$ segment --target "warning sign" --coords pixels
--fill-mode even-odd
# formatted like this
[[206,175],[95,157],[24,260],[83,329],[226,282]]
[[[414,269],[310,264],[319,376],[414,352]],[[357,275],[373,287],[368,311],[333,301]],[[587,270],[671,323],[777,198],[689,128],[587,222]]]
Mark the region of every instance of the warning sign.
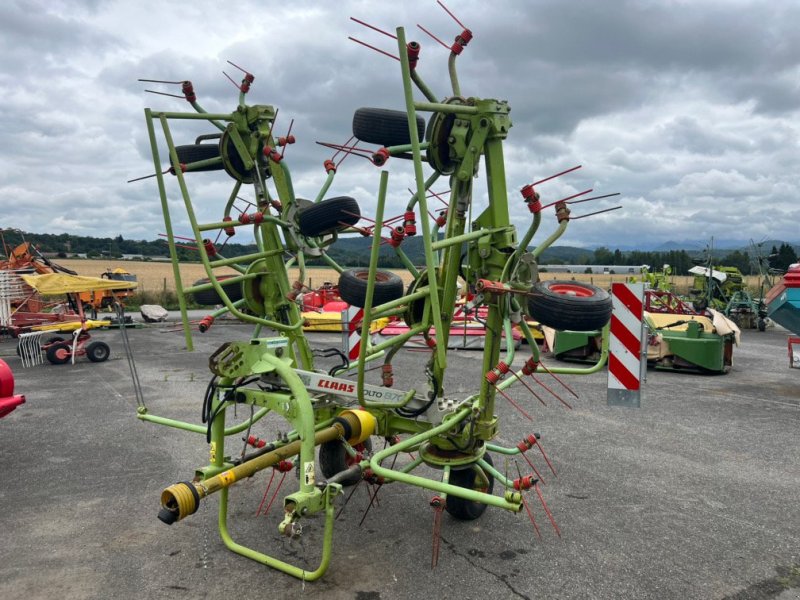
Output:
[[315,485],[315,465],[313,461],[304,463],[303,469],[305,484],[308,485]]

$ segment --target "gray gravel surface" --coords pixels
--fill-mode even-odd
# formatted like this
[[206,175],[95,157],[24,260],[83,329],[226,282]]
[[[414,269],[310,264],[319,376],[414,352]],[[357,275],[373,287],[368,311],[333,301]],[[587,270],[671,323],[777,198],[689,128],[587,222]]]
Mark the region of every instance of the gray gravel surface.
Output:
[[[361,525],[369,500],[366,484],[359,485],[335,526],[333,563],[322,581],[306,584],[225,550],[216,530],[217,498],[209,498],[195,515],[168,528],[156,519],[161,489],[188,478],[209,459],[203,436],[140,422],[118,330],[96,334],[111,344],[113,355],[108,363],[22,368],[10,341],[0,342],[0,351],[16,374],[17,392],[26,394],[29,402],[0,422],[0,598],[323,598],[332,599],[680,598],[797,599],[800,580],[800,370],[788,368],[785,330],[771,329],[766,332],[745,331],[728,376],[706,376],[650,371],[641,409],[609,408],[605,400],[606,373],[567,379],[580,396],[568,411],[551,397],[544,408],[520,386],[512,388],[512,397],[534,416],[533,424],[499,398],[500,442],[508,446],[538,430],[560,476],[552,478],[540,457],[533,456],[547,483],[542,489],[563,533],[558,539],[535,498],[531,500],[543,538],[537,540],[527,516],[489,508],[478,522],[458,522],[444,514],[439,566],[431,570],[432,493],[398,485],[385,486]],[[247,338],[249,327],[222,323],[196,339],[196,352],[185,353],[182,333],[166,324],[128,331],[150,413],[199,422],[202,396],[208,379],[207,356],[225,340]],[[286,541],[276,533],[280,510],[254,517],[270,476],[265,472],[237,485],[231,494],[231,526],[233,538],[292,562],[316,568],[322,519],[308,519],[301,541]],[[479,352],[451,352],[447,388],[454,399],[472,393],[481,374]],[[397,358],[396,387],[407,389],[422,382],[425,353],[402,351]],[[268,418],[253,431],[265,438],[288,428],[284,421]],[[336,346],[340,336],[325,333],[312,338],[316,347]],[[294,474],[289,474],[278,497],[296,488]],[[516,463],[494,462],[515,475]],[[239,408],[240,421],[250,413]]]

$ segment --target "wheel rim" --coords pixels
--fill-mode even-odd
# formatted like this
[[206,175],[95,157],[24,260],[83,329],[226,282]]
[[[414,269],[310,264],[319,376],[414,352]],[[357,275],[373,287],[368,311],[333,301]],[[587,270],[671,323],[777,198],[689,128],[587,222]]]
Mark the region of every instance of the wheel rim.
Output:
[[549,291],[566,296],[581,297],[590,297],[594,295],[594,290],[572,283],[554,283],[549,286]]
[[67,360],[69,357],[69,353],[67,349],[62,347],[57,349],[56,350],[54,354],[58,360]]

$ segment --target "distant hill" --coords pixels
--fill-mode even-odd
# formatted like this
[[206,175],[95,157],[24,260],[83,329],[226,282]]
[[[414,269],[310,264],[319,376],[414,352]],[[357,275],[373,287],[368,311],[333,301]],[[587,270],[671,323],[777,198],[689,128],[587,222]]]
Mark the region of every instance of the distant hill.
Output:
[[[667,262],[682,269],[684,263],[689,263],[691,258],[703,258],[709,242],[684,241],[663,243],[654,249],[630,249],[608,245],[601,254],[601,249],[591,249],[566,246],[553,246],[544,251],[538,262],[542,264],[612,264],[609,254],[613,254],[613,264],[639,265],[644,264],[658,265]],[[42,252],[63,257],[78,255],[119,257],[123,255],[139,255],[147,258],[168,256],[169,250],[165,239],[151,240],[128,240],[120,236],[113,238],[100,238],[62,234],[43,234],[5,231],[2,235],[6,245],[13,247],[24,240],[31,242]],[[347,236],[339,239],[329,250],[329,255],[342,266],[367,266],[372,239],[358,236]],[[413,264],[420,265],[425,263],[422,236],[418,235],[404,240],[401,247]],[[732,241],[714,240],[714,255],[716,261],[737,252],[754,258],[752,248],[747,242],[731,247],[725,244]],[[231,258],[255,252],[256,245],[232,243],[237,238],[231,238],[231,243],[225,244],[224,255]],[[401,267],[402,263],[390,246],[384,242],[380,249],[380,264],[384,267]],[[786,242],[778,240],[767,240],[759,243],[761,257],[767,256],[773,247],[778,248]],[[197,253],[189,247],[178,248],[179,259],[183,261],[198,261]],[[791,244],[796,254],[800,255],[800,243]],[[306,261],[310,264],[323,264],[321,259]]]

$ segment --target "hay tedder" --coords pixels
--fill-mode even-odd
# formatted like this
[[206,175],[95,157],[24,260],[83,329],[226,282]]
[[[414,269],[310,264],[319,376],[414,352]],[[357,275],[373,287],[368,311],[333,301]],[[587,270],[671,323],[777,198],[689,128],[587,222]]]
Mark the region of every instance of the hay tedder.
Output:
[[[510,106],[501,99],[464,96],[460,89],[455,62],[473,35],[465,27],[448,48],[450,90],[443,100],[424,83],[416,69],[421,47],[399,28],[390,36],[396,40],[406,111],[360,108],[353,119],[354,145],[331,145],[337,153],[323,164],[327,175],[313,202],[296,196],[285,152],[295,136],[277,136],[277,108],[244,102],[255,77],[244,70],[238,105],[232,113],[207,113],[200,105],[190,81],[175,82],[195,112],[145,111],[188,347],[193,348],[184,297],[213,288],[224,306],[205,319],[205,330],[224,312],[254,326],[251,338],[223,343],[208,359],[212,376],[202,403],[203,426],[151,414],[140,404],[138,418],[197,434],[210,444],[210,463],[197,469],[195,479],[168,486],[161,495],[160,519],[169,525],[190,516],[212,494],[219,493],[219,531],[227,548],[301,579],[312,580],[322,576],[331,561],[335,500],[344,487],[365,480],[377,484],[405,484],[431,491],[436,528],[444,510],[457,519],[477,519],[489,505],[515,513],[529,507],[526,495],[537,498],[558,533],[539,487],[539,473],[508,475],[491,456],[525,458],[531,448],[545,456],[539,437],[531,434],[510,448],[493,443],[500,430],[495,399],[511,386],[524,386],[536,395],[545,389],[561,399],[541,378],[548,377],[572,391],[557,375],[600,371],[608,357],[606,337],[598,363],[585,368],[547,368],[522,314],[560,329],[606,329],[611,315],[611,299],[602,289],[574,282],[538,281],[537,257],[564,232],[572,219],[569,207],[590,190],[545,205],[534,187],[550,178],[523,186],[518,202],[529,211],[531,223],[520,239],[511,221],[502,146],[511,129]],[[322,550],[318,567],[306,569],[233,540],[228,525],[229,490],[236,482],[269,468],[284,470],[298,469],[299,488],[283,498],[279,532],[292,538],[301,535],[303,517],[323,514]],[[323,371],[320,357],[342,354],[335,349],[311,349],[296,298],[304,291],[304,264],[309,257],[320,257],[339,273],[338,289],[343,300],[362,309],[358,358]],[[351,196],[326,197],[338,168],[335,157],[360,153],[380,168],[388,162],[412,167],[416,182],[405,211],[397,217],[386,217],[389,172],[381,169],[370,220]],[[447,388],[448,338],[461,280],[473,295],[470,308],[487,306],[483,356],[472,394],[459,399]],[[174,183],[179,189],[208,282],[182,287],[166,187]],[[218,218],[199,222],[190,186],[203,184],[199,171],[224,171],[233,181],[231,195],[220,200]],[[226,453],[226,439],[254,428],[272,412],[288,422],[290,431],[247,452]],[[372,236],[369,268],[344,269],[326,251],[344,232]],[[409,337],[423,335],[431,354],[419,360],[419,369],[397,380],[414,383],[413,389],[396,388],[393,359]],[[243,257],[226,258],[220,238],[227,239],[243,226],[252,229],[259,251]],[[369,333],[371,321],[400,315],[410,327],[407,333],[372,345]],[[379,245],[388,241],[414,278],[407,290],[396,274],[378,268]],[[175,145],[173,126],[199,120],[218,130],[187,145]],[[422,233],[426,264],[416,267],[402,251],[402,239]],[[438,181],[448,182],[449,200],[443,210],[433,212],[427,203]],[[554,231],[532,250],[529,245],[547,214],[554,217]],[[473,197],[473,182],[482,169],[487,187],[483,207]],[[524,357],[515,350],[511,329],[517,323],[529,343]],[[237,405],[252,409],[245,422],[226,423],[226,417]],[[371,451],[370,435],[385,439],[382,449]],[[239,274],[223,278],[216,268],[231,267]],[[394,460],[409,453],[415,457],[399,466]],[[295,282],[288,276],[290,266],[300,268]],[[377,145],[369,151],[357,143]],[[424,98],[414,99],[414,87]]]

